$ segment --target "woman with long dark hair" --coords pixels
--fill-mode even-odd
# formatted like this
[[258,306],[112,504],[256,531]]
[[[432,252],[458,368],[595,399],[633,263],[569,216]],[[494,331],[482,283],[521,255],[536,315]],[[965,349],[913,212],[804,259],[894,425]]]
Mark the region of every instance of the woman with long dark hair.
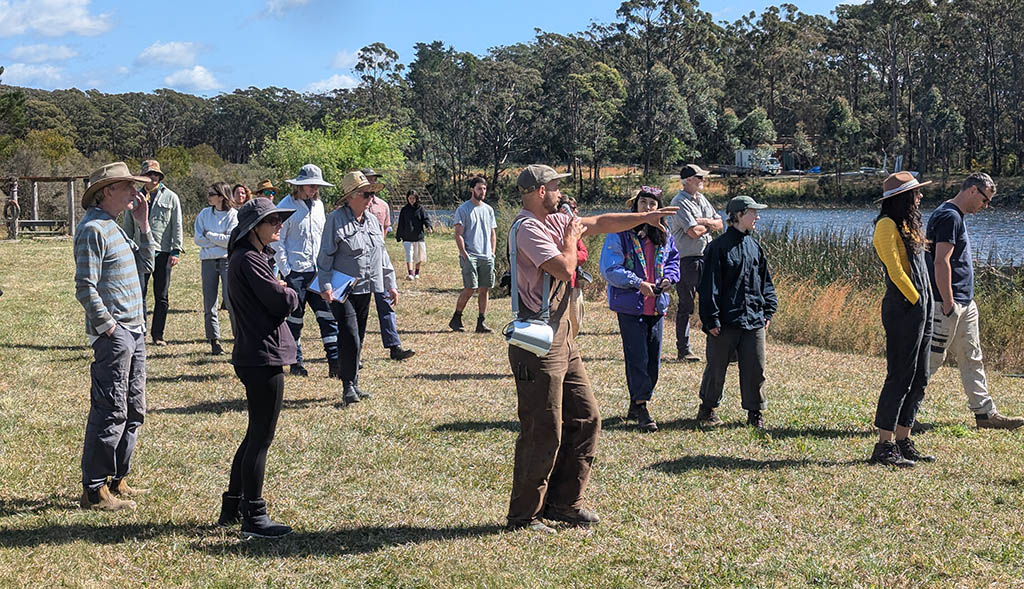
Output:
[[[651,417],[647,407],[658,381],[664,315],[669,303],[668,289],[679,280],[679,258],[672,236],[660,225],[643,224],[633,229],[607,235],[601,253],[600,270],[607,283],[607,294],[610,310],[617,312],[624,353],[627,385],[630,398],[627,419],[636,419],[642,432],[657,432],[657,424]],[[636,195],[627,201],[631,211],[645,213],[661,208],[661,189],[644,186]]]
[[883,184],[880,213],[875,221],[873,239],[874,248],[885,269],[886,292],[881,303],[881,317],[886,339],[887,374],[880,394],[874,423],[879,432],[879,441],[874,447],[870,462],[899,467],[912,467],[917,461],[933,461],[934,457],[920,454],[909,436],[928,381],[933,305],[925,256],[926,242],[922,228],[920,206],[921,188],[931,182],[921,183],[909,172],[897,172],[889,176]]
[[253,193],[248,187],[243,184],[236,184],[231,190],[232,193],[237,206],[241,206],[253,198]]
[[230,233],[237,224],[237,213],[229,185],[224,182],[216,182],[207,188],[207,201],[210,206],[205,208],[197,215],[194,225],[194,243],[200,247],[201,273],[205,330],[207,339],[211,346],[211,355],[223,355],[223,349],[220,343],[220,331],[218,313],[218,281],[221,288],[223,301],[229,314],[233,335],[236,329],[228,295],[228,246]]
[[274,435],[282,404],[284,388],[284,367],[295,362],[296,344],[284,321],[298,306],[297,293],[275,277],[271,263],[274,251],[268,245],[279,240],[281,224],[295,210],[278,208],[267,198],[255,198],[238,210],[238,226],[232,231],[229,242],[229,296],[238,327],[232,357],[235,372],[245,387],[248,415],[246,434],[233,459],[228,491],[224,493],[219,525],[235,524],[241,515],[243,535],[272,538],[290,533],[292,529],[270,519],[262,496],[267,454]]
[[400,242],[404,241],[405,257],[408,273],[407,280],[414,280],[419,278],[421,265],[426,259],[426,248],[424,238],[424,230],[432,232],[432,226],[429,218],[415,190],[410,189],[406,195],[407,202],[400,211],[396,233],[396,240]]

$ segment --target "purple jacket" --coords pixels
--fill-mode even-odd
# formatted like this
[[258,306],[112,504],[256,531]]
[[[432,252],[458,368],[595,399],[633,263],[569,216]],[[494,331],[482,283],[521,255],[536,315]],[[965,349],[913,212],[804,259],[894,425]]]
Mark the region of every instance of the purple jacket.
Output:
[[[600,261],[600,271],[607,283],[607,297],[611,311],[633,315],[643,315],[644,297],[638,290],[645,272],[638,256],[633,253],[630,234],[634,232],[631,230],[607,235],[602,249]],[[662,246],[664,268],[663,273],[658,279],[664,277],[674,284],[679,281],[679,256],[671,234],[666,234],[666,244]],[[667,289],[657,297],[655,303],[655,312],[660,315],[665,313],[669,303],[669,294]],[[626,263],[627,254],[631,263]],[[638,274],[629,268],[639,270]],[[646,243],[646,238],[641,243]]]

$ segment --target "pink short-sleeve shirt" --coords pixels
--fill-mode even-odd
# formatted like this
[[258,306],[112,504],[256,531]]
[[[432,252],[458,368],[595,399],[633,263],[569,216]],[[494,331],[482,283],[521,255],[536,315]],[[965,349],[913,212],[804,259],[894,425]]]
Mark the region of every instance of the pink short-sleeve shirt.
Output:
[[[516,219],[526,219],[519,227],[517,235],[517,275],[518,289],[523,303],[533,311],[540,311],[542,304],[544,272],[539,268],[543,263],[561,254],[561,248],[566,230],[572,219],[569,215],[562,213],[548,214],[543,222],[530,212],[524,209],[519,212]],[[552,279],[552,291],[558,282]]]

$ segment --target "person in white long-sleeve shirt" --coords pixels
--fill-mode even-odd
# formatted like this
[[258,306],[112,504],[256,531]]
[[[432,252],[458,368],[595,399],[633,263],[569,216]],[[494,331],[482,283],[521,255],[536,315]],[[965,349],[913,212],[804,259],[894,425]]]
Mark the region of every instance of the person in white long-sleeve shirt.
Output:
[[319,328],[329,369],[329,377],[337,377],[338,345],[338,325],[327,303],[317,295],[309,296],[308,288],[316,276],[316,258],[319,251],[326,218],[324,206],[319,197],[320,186],[334,186],[323,180],[321,169],[312,163],[302,167],[297,177],[286,181],[293,186],[292,193],[281,200],[278,207],[296,210],[282,225],[275,255],[278,271],[289,287],[295,290],[299,298],[298,308],[286,319],[296,344],[296,362],[290,368],[290,374],[301,376],[309,375],[303,364],[303,353],[300,339],[306,303],[314,311]]
[[220,343],[220,331],[218,313],[218,280],[220,283],[223,300],[228,311],[233,335],[235,331],[234,318],[228,296],[228,269],[227,248],[230,234],[237,224],[237,216],[230,186],[224,182],[216,182],[208,188],[207,197],[210,206],[199,212],[194,225],[194,243],[200,247],[201,273],[206,338],[211,343],[211,355],[223,355],[223,349]]

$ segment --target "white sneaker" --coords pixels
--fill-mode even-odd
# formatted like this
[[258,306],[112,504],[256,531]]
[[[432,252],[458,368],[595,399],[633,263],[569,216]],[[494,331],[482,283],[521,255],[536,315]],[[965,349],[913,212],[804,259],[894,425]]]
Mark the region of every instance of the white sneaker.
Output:
[[421,276],[417,274],[413,276],[414,280],[418,280],[420,277]]
[[411,281],[415,279],[414,275],[411,274],[407,276],[407,280]]

